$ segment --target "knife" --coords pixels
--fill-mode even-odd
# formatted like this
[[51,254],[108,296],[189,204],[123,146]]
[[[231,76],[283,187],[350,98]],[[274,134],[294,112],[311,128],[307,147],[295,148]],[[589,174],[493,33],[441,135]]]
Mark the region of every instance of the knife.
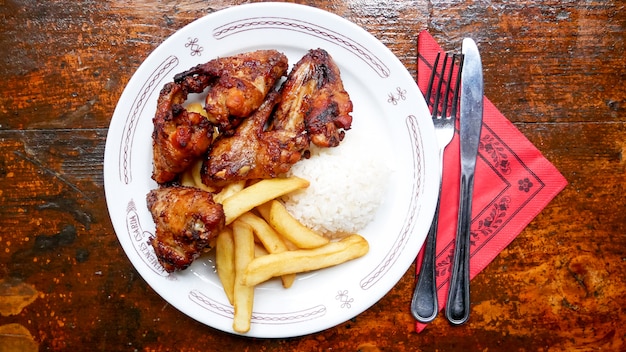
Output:
[[457,325],[463,324],[468,320],[470,311],[469,290],[470,229],[472,201],[475,168],[483,116],[483,76],[481,58],[475,42],[469,38],[464,38],[462,45],[462,52],[464,56],[464,65],[461,77],[460,120],[460,153],[461,163],[460,192],[458,222],[451,279],[446,306],[446,316],[450,323]]

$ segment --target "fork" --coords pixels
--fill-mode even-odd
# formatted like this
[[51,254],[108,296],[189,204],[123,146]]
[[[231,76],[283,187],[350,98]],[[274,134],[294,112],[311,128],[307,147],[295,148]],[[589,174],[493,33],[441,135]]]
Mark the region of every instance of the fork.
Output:
[[[435,261],[436,253],[436,240],[441,194],[442,188],[441,184],[443,172],[443,158],[444,150],[451,141],[454,135],[454,130],[460,93],[460,86],[463,58],[462,54],[445,54],[441,70],[437,72],[438,65],[441,53],[438,53],[435,60],[425,96],[426,103],[432,108],[432,118],[435,129],[435,134],[439,148],[439,169],[440,187],[434,216],[427,236],[425,250],[422,260],[422,264],[411,303],[411,311],[416,320],[422,323],[428,323],[435,319],[438,313]],[[452,87],[452,79],[455,68],[455,62],[459,62],[455,85]],[[439,78],[433,93],[433,87],[437,74]],[[434,92],[434,99],[430,100]]]

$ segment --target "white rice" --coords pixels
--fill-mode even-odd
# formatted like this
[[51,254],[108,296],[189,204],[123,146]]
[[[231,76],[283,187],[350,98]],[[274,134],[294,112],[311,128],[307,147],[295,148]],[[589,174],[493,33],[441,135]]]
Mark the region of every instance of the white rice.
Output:
[[339,238],[351,233],[359,233],[373,218],[382,201],[388,180],[389,170],[386,166],[384,155],[376,146],[375,139],[348,131],[341,144],[333,148],[316,148],[311,150],[311,157],[300,161],[293,166],[289,174],[299,176],[311,182],[307,189],[295,192],[283,198],[286,207],[291,214],[306,226],[330,238]]

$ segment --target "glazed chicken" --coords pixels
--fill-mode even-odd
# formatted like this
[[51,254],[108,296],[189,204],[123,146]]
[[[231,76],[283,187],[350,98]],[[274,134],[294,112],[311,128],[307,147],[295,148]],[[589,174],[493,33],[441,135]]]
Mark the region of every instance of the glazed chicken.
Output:
[[161,187],[150,191],[147,196],[147,206],[151,213],[156,226],[155,236],[150,238],[150,242],[160,263],[167,272],[186,269],[200,254],[210,249],[212,240],[216,238],[218,234],[224,226],[225,218],[222,205],[214,202],[211,193],[189,187],[171,186],[173,187]]
[[[199,256],[210,248],[212,242],[225,225],[223,206],[214,202],[211,193],[195,188],[179,186],[174,182],[178,176],[198,160],[203,159],[201,174],[202,182],[209,186],[221,186],[234,181],[277,177],[289,171],[292,165],[308,155],[311,143],[321,147],[334,147],[340,144],[352,122],[352,103],[343,85],[338,68],[328,53],[320,48],[310,51],[296,63],[277,93],[274,88],[280,78],[286,74],[288,66],[286,56],[274,50],[262,50],[213,60],[176,75],[173,82],[166,84],[160,94],[154,121],[153,141],[154,159],[153,179],[161,185],[147,194],[147,204],[156,225],[155,235],[149,239],[161,264],[169,272],[185,269]],[[190,93],[206,93],[205,107],[208,117],[186,110],[183,105]]]
[[231,181],[261,178],[272,178],[288,171],[291,166],[307,154],[311,142],[324,147],[333,147],[338,145],[351,125],[352,103],[348,94],[344,89],[338,68],[328,53],[321,49],[309,51],[294,67],[281,87],[277,95],[270,93],[261,107],[238,127],[232,136],[221,136],[217,139],[203,164],[202,173],[202,182],[210,186],[219,186]]
[[168,83],[163,88],[160,95],[156,113],[153,119],[154,130],[152,135],[153,143],[153,171],[152,178],[158,183],[164,183],[174,180],[179,173],[183,171],[207,151],[213,140],[213,127],[207,119],[198,113],[189,112],[180,105],[187,99],[188,91],[183,86],[173,83]]
[[219,58],[197,66],[185,72],[177,74],[174,79],[177,83],[195,87],[198,94],[208,87],[205,105],[209,120],[219,128],[221,133],[227,133],[233,129],[260,106],[269,92],[273,89],[280,78],[286,75],[288,67],[288,59],[284,54],[274,50],[259,50],[227,57]]
[[294,163],[301,159],[303,151],[310,145],[303,126],[299,129],[290,129],[266,131],[264,129],[280,96],[276,92],[272,92],[268,96],[263,105],[237,128],[233,136],[218,139],[215,143],[203,165],[201,172],[202,182],[206,184],[219,187],[229,182],[240,180],[274,177],[289,170]]
[[308,52],[294,67],[281,88],[281,99],[274,118],[273,130],[292,129],[297,127],[302,120],[311,142],[321,147],[335,147],[343,140],[346,130],[350,129],[352,121],[351,113],[353,109],[352,102],[349,95],[344,88],[339,69],[329,54],[324,49],[316,49]]
[[[268,92],[273,89],[278,79],[285,75],[288,67],[287,59],[285,55],[274,50],[261,50],[253,52],[227,57],[215,59],[195,67],[188,71],[175,75],[174,81],[166,84],[161,91],[158,99],[156,115],[153,119],[154,128],[153,135],[153,179],[160,184],[175,180],[177,176],[207,152],[213,140],[214,127],[219,126],[223,133],[233,129],[243,118],[248,116],[260,106]],[[208,115],[208,119],[195,112],[188,112],[183,106],[190,93],[201,93],[208,89],[205,109]]]

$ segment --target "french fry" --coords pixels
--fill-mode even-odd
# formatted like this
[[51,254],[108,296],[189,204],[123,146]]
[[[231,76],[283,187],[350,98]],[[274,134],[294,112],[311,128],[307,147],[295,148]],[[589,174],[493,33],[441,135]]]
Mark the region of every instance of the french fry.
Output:
[[207,192],[214,192],[215,188],[206,185],[201,181],[200,170],[202,166],[202,160],[199,160],[190,167],[183,172],[180,177],[180,181],[181,185],[188,187],[193,187],[198,188]]
[[329,239],[313,231],[302,224],[289,213],[282,203],[276,200],[273,200],[259,207],[261,214],[277,232],[299,248],[306,249],[317,248],[330,242]]
[[235,248],[232,230],[226,226],[220,233],[217,238],[216,245],[216,266],[217,274],[221,282],[227,297],[232,306],[234,304],[233,295],[234,297],[235,272]]
[[227,198],[239,192],[243,189],[245,185],[245,181],[238,181],[229,184],[223,188],[220,192],[214,195],[214,201],[217,203],[221,203]]
[[203,164],[202,160],[198,160],[192,167],[190,172],[193,179],[194,186],[208,192],[214,192],[215,188],[206,185],[202,182],[201,177],[201,172],[202,164]]
[[288,178],[281,178],[265,179],[251,185],[223,200],[222,204],[224,211],[227,225],[231,223],[238,217],[257,206],[288,193],[300,189],[308,187],[309,183],[307,180],[296,177],[290,177]]
[[272,200],[269,201],[260,205],[256,207],[256,209],[261,216],[262,217],[267,221],[269,222],[269,217],[271,206]]
[[196,187],[195,181],[193,176],[192,173],[191,169],[188,169],[181,174],[180,178],[180,182],[182,186],[191,187]]
[[254,259],[255,254],[254,249],[254,237],[252,229],[249,225],[241,221],[235,221],[233,225],[233,234],[235,246],[235,272],[234,295],[234,307],[233,330],[240,333],[245,333],[250,330],[254,295],[254,286],[244,285],[243,280],[245,276],[245,271],[250,262]]
[[[261,242],[266,250],[270,253],[279,253],[287,251],[288,249],[286,245],[280,237],[280,235],[263,219],[249,212],[247,212],[239,217],[238,219],[250,225],[253,229],[256,236]],[[294,273],[281,276],[281,280],[284,288],[289,288],[295,280],[296,274]]]
[[262,244],[255,243],[255,258],[266,255],[270,254],[269,253],[262,245]]
[[246,212],[237,219],[246,223],[252,227],[254,233],[269,253],[279,253],[288,250],[288,249],[278,233],[263,219],[249,212]]
[[293,251],[288,251],[256,258],[250,262],[246,269],[243,278],[242,284],[253,287],[273,277],[296,273],[312,271],[336,265],[365,255],[369,250],[369,244],[361,235],[354,234],[348,236],[341,240],[336,242],[331,242],[318,248],[310,249],[301,249]]

